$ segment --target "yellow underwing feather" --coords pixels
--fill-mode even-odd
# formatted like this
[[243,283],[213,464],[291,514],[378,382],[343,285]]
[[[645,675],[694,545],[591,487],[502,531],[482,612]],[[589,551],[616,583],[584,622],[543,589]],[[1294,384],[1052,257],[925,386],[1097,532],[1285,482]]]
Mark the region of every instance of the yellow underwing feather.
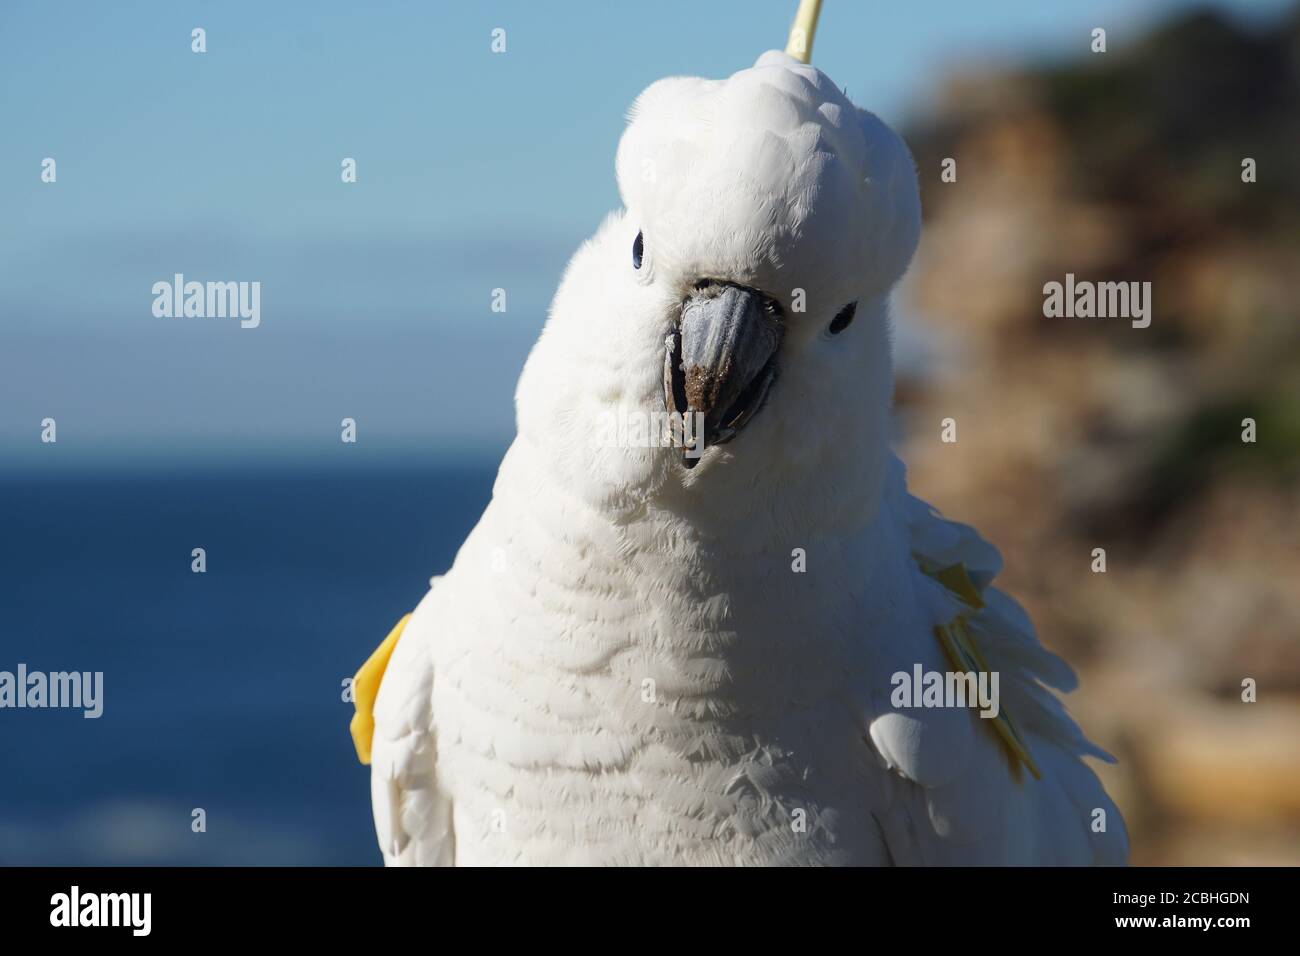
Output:
[[[967,614],[959,614],[949,623],[936,626],[934,630],[950,666],[956,671],[984,674],[992,672],[967,624]],[[1035,779],[1041,779],[1041,774],[1011,715],[1001,706],[997,716],[989,720],[1010,761],[1013,774],[1019,780],[1021,766],[1026,767]],[[941,584],[976,612],[986,605],[963,565],[959,563],[939,569],[922,569],[931,577]]]
[[359,761],[364,765],[369,765],[374,731],[373,709],[382,680],[392,654],[403,631],[411,616],[407,614],[400,619],[387,636],[356,673],[353,683],[353,698],[356,711],[350,723],[350,730]]
[[984,607],[985,603],[963,564],[958,563],[935,571],[930,575],[936,580],[961,599],[964,603],[978,610]]

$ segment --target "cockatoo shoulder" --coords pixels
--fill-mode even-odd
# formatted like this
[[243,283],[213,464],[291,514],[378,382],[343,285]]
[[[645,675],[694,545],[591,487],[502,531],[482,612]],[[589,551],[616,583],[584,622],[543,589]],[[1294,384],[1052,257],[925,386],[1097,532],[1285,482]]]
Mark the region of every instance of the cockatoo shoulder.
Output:
[[437,613],[434,608],[437,580],[400,634],[383,675],[374,706],[371,751],[371,784],[373,809],[378,842],[388,865],[452,865],[454,861],[454,836],[451,824],[450,801],[438,782],[436,737],[432,722],[433,670],[431,644],[435,638]]
[[1018,603],[991,584],[1003,565],[998,551],[969,526],[948,520],[907,491],[902,463],[894,458],[885,490],[885,509],[897,518],[913,563],[912,591],[921,613],[909,631],[880,635],[887,643],[885,657],[894,673],[908,673],[918,663],[923,671],[998,674],[996,717],[980,717],[976,709],[899,707],[876,695],[868,719],[869,743],[894,779],[893,799],[876,815],[891,853],[898,863],[1122,865],[1128,856],[1127,834],[1121,815],[1082,756],[1113,762],[1111,756],[1086,739],[1055,692],[1071,692],[1078,683],[1070,666],[1040,643],[1031,622]]

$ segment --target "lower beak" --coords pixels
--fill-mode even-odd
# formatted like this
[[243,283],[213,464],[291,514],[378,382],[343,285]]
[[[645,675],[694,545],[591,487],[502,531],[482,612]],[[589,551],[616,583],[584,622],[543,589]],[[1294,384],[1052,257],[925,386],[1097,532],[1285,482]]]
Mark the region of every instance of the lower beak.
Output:
[[[665,403],[668,410],[703,424],[703,446],[729,442],[761,407],[775,376],[776,356],[784,334],[780,307],[774,300],[755,290],[729,283],[709,283],[699,286],[683,307],[679,326],[668,339],[665,360]],[[703,448],[688,448],[684,463],[692,468]],[[694,441],[702,437],[697,428]]]

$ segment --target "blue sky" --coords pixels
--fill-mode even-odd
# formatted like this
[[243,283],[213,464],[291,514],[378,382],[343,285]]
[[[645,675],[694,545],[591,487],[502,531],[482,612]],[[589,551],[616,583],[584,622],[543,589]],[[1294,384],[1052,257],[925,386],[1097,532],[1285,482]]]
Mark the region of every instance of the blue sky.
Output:
[[[94,466],[164,460],[236,462],[338,453],[338,420],[357,418],[360,451],[453,455],[501,448],[513,431],[513,385],[568,255],[618,201],[611,166],[625,111],[637,92],[664,74],[728,75],[784,41],[796,0],[463,3],[43,2],[4,0],[0,13],[0,464]],[[1114,48],[1164,13],[1191,5],[1177,0],[1068,2],[827,0],[813,59],[859,102],[898,124],[924,102],[944,73],[960,63],[1057,56],[1085,50],[1090,28],[1105,25]],[[253,331],[222,320],[165,320],[151,315],[151,285],[178,272],[197,279],[261,281],[263,324]],[[1213,7],[1266,14],[1286,7],[1284,0],[1224,0]],[[58,446],[39,445],[39,422],[48,415],[58,420]],[[340,183],[341,158],[357,159],[359,183]],[[506,314],[488,309],[493,287],[508,289]],[[190,30],[206,29],[208,53],[191,53]],[[58,183],[40,183],[40,162],[57,160]],[[505,28],[508,52],[491,54],[490,31]]]

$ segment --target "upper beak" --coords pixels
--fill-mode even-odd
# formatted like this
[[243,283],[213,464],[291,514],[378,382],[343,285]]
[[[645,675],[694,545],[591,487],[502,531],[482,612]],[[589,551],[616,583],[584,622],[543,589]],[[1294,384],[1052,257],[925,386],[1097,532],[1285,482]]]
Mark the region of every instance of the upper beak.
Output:
[[[711,282],[700,285],[684,304],[678,329],[670,336],[665,361],[665,401],[668,411],[690,415],[693,421],[702,421],[704,446],[729,442],[761,406],[775,375],[775,359],[784,331],[779,304],[759,291],[729,283]],[[684,463],[691,468],[703,450],[695,447],[693,456],[689,448]]]

